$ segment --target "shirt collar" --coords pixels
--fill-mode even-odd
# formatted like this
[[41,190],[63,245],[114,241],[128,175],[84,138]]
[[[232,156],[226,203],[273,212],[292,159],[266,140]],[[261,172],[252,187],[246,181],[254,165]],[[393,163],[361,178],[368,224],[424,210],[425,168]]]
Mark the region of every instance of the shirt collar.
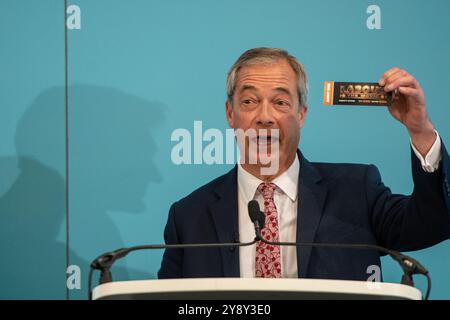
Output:
[[[297,155],[293,162],[288,169],[279,176],[272,181],[271,182],[275,184],[293,201],[297,200],[298,192],[298,184],[300,165]],[[264,182],[258,178],[254,176],[248,172],[238,163],[238,188],[242,191],[245,198],[248,201],[252,200],[259,185]]]

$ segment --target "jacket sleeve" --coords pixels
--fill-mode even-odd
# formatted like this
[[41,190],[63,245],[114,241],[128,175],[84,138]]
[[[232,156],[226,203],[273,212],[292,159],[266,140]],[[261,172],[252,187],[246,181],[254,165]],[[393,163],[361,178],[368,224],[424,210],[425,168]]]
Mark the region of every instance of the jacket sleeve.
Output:
[[378,169],[374,165],[368,166],[366,173],[366,193],[373,232],[379,245],[399,251],[407,251],[424,249],[450,238],[450,191],[448,175],[450,171],[450,165],[449,156],[442,142],[441,148],[442,158],[437,171],[430,173],[424,171],[419,160],[411,149],[412,171],[414,186],[413,193],[409,196],[393,194],[382,182]]
[[[173,278],[182,278],[183,253],[183,249],[166,249],[164,253],[160,269],[158,272],[158,279]],[[171,207],[169,211],[168,220],[164,232],[164,239],[166,244],[180,244],[179,240],[175,220],[175,208],[177,203],[175,202]]]

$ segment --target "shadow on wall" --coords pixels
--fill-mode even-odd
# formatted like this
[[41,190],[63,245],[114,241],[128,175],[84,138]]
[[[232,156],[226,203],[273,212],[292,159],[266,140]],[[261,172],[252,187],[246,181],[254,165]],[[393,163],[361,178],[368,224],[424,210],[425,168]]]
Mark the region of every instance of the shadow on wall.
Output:
[[[80,265],[82,272],[82,290],[71,291],[71,297],[85,298],[87,293],[87,278],[90,261],[100,253],[124,246],[119,230],[108,213],[136,214],[146,210],[143,199],[148,184],[161,182],[160,174],[153,160],[156,150],[156,126],[163,121],[163,105],[145,100],[112,88],[82,85],[74,85],[69,88],[69,149],[70,264]],[[18,123],[16,135],[16,156],[0,158],[0,247],[2,254],[0,277],[0,298],[48,298],[64,299],[66,291],[65,194],[65,127],[64,86],[45,90],[35,99]],[[156,275],[132,270],[128,273],[123,263],[113,269],[114,279],[129,279],[129,273],[135,278],[152,278]]]

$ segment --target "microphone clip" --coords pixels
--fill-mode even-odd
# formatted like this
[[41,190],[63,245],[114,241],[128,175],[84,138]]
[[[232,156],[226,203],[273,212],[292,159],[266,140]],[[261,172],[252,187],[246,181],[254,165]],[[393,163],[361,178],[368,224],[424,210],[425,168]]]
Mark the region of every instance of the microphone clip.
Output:
[[100,276],[99,283],[101,284],[105,283],[112,282],[112,275],[110,269],[113,264],[116,260],[121,258],[125,256],[129,253],[129,250],[125,248],[121,248],[114,251],[103,254],[98,257],[91,263],[90,267],[93,269],[100,270]]
[[429,271],[422,265],[416,260],[410,257],[397,252],[390,252],[390,256],[399,263],[404,273],[401,280],[401,284],[409,285],[414,287],[413,277],[412,276],[416,274],[428,275]]

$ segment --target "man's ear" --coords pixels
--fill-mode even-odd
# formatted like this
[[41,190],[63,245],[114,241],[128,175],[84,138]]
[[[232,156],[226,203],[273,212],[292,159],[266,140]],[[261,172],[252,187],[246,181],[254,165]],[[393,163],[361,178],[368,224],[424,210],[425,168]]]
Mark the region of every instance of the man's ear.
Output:
[[298,115],[299,127],[302,128],[303,128],[306,116],[308,109],[307,105],[304,105],[300,107],[300,110]]
[[225,104],[226,114],[227,121],[229,125],[230,128],[234,128],[234,121],[233,108],[231,103],[228,99]]

